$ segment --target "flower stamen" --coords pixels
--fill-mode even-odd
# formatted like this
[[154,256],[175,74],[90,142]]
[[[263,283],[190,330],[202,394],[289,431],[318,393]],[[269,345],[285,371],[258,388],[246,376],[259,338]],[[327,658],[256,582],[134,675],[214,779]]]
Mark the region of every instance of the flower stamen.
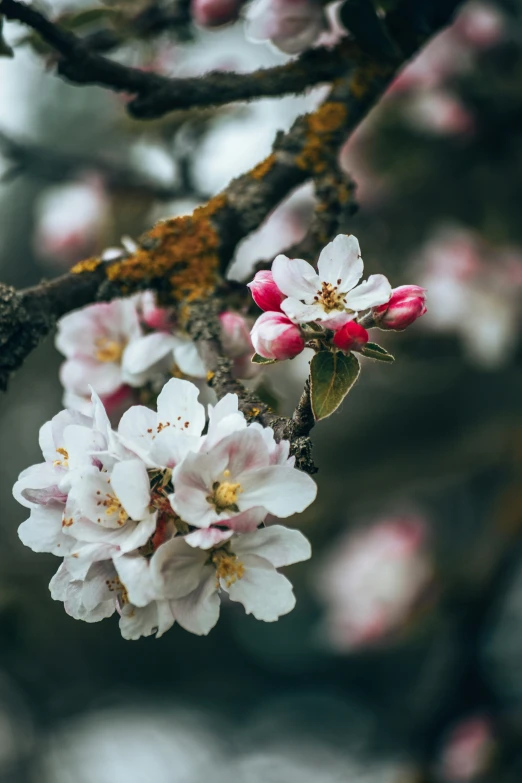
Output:
[[223,548],[214,552],[212,556],[212,562],[216,568],[216,587],[220,587],[220,580],[224,581],[227,588],[229,587],[244,576],[245,570],[243,563],[238,560],[237,556],[232,553],[227,553]]

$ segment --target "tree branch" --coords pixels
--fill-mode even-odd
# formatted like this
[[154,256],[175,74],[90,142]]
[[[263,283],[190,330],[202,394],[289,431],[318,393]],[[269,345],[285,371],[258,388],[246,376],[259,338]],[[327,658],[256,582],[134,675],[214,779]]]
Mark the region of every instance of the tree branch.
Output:
[[117,63],[93,51],[85,41],[46,18],[42,13],[16,0],[0,0],[0,13],[9,19],[20,21],[39,33],[43,40],[62,56],[58,64],[58,73],[76,84],[93,84],[138,96],[126,106],[130,115],[137,118],[148,119],[160,117],[170,111],[201,107],[214,107],[237,101],[248,101],[260,98],[300,92],[320,83],[329,82],[341,75],[351,63],[354,68],[363,56],[357,44],[346,39],[333,49],[322,47],[305,52],[301,57],[286,64],[243,74],[212,71],[203,77],[181,78],[169,78]]

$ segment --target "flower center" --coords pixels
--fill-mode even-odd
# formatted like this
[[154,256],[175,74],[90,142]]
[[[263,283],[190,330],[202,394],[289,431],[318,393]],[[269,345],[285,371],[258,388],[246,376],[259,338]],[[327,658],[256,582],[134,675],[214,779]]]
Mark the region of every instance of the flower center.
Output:
[[122,526],[128,520],[128,515],[118,498],[114,495],[107,493],[104,500],[100,501],[101,505],[105,506],[105,514],[109,516],[116,513],[118,517],[118,525]]
[[221,512],[226,510],[239,511],[237,504],[237,495],[242,492],[240,483],[233,483],[226,481],[213,483],[213,494],[207,497],[207,501],[214,505],[217,511]]
[[56,452],[61,455],[64,459],[58,459],[53,461],[53,466],[61,466],[67,468],[68,466],[68,462],[69,456],[67,450],[61,447],[56,448]]
[[328,313],[334,310],[340,310],[342,311],[346,309],[345,305],[344,294],[338,292],[337,288],[338,287],[330,283],[323,282],[321,290],[318,291],[316,296],[314,296],[314,300],[322,304],[324,310]]
[[222,549],[214,552],[212,556],[212,562],[216,568],[216,587],[220,586],[220,580],[224,580],[227,589],[238,580],[244,576],[245,570],[244,566],[233,553],[228,553]]
[[98,361],[106,363],[111,362],[120,362],[125,347],[125,343],[122,341],[112,340],[105,337],[101,337],[96,340],[95,344],[96,346],[95,357]]
[[119,578],[115,576],[115,578],[106,580],[106,584],[109,591],[117,593],[119,602],[121,606],[129,603],[128,593],[127,590]]

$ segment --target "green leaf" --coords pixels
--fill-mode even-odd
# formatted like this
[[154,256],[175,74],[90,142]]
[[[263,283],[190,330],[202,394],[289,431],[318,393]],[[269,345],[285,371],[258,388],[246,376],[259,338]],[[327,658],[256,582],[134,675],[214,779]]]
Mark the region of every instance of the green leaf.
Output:
[[251,362],[262,365],[267,365],[276,363],[278,361],[275,359],[269,359],[261,356],[256,353],[252,356]]
[[381,361],[390,363],[395,361],[394,357],[389,353],[381,346],[375,343],[369,342],[362,347],[361,352],[366,357]]
[[340,352],[321,351],[315,354],[310,364],[310,381],[312,410],[316,421],[328,417],[337,409],[356,381],[360,371],[359,361],[352,353],[346,355]]

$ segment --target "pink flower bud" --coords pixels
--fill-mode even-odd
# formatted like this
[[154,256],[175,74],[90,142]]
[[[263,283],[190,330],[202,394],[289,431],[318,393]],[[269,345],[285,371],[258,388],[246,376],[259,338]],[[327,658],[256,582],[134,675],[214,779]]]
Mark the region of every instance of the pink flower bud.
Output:
[[247,284],[251,291],[252,296],[257,305],[264,311],[269,311],[282,312],[280,305],[286,297],[279,289],[274,281],[273,276],[271,271],[260,271],[256,273],[252,282]]
[[354,321],[349,321],[339,330],[335,334],[333,340],[334,344],[343,351],[348,352],[353,350],[358,351],[369,341],[369,335],[367,330],[358,323]]
[[425,303],[426,299],[426,289],[415,285],[406,285],[393,289],[391,298],[388,303],[373,308],[372,311],[376,325],[383,330],[392,330],[399,331],[403,330],[413,323],[416,319],[425,314],[427,310]]
[[252,342],[257,353],[264,358],[282,360],[293,358],[303,351],[305,343],[299,327],[290,321],[288,317],[281,313],[271,312],[264,312],[257,320],[251,332]]
[[204,27],[215,27],[235,21],[238,17],[240,4],[239,0],[191,0],[191,14],[195,22]]
[[244,317],[237,313],[227,311],[220,314],[219,318],[221,323],[222,332],[221,337],[222,344],[226,354],[232,358],[236,358],[246,353],[252,354],[252,343],[250,337],[250,329]]

